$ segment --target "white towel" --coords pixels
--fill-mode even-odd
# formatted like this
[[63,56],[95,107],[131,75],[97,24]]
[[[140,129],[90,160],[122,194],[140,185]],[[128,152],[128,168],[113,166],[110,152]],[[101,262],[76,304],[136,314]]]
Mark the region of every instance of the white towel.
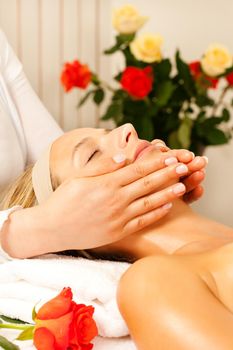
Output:
[[61,256],[50,254],[40,258],[8,261],[0,265],[0,314],[15,318],[18,318],[27,322],[31,322],[31,313],[34,305],[37,304],[37,308],[60,292],[63,287],[71,287],[76,302],[94,306],[95,310],[94,317],[98,327],[99,335],[103,337],[123,337],[129,334],[127,327],[119,312],[116,301],[116,292],[119,279],[130,265],[126,263],[97,260],[93,261],[81,258],[76,258]]

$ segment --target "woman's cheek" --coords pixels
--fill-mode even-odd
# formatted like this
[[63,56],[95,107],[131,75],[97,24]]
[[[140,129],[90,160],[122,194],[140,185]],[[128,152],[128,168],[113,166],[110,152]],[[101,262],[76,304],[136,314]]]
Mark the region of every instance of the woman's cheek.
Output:
[[88,163],[82,171],[83,176],[89,177],[90,176],[96,176],[106,174],[112,172],[116,169],[113,159],[110,157],[98,157],[98,159],[92,160]]

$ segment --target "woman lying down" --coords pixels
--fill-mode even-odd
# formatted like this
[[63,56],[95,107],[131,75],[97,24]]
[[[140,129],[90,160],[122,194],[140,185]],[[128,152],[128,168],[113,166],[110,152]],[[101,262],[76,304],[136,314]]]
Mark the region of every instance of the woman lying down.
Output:
[[[180,199],[176,199],[168,215],[155,224],[115,243],[106,246],[78,252],[81,256],[121,259],[134,262],[123,276],[119,284],[117,297],[119,308],[129,328],[131,336],[140,350],[168,349],[177,350],[229,350],[233,348],[233,229],[207,219],[195,213]],[[150,143],[138,139],[136,130],[129,124],[109,132],[99,129],[84,129],[74,130],[62,136],[54,142],[49,150],[38,160],[33,170],[29,168],[26,172],[10,190],[5,202],[5,207],[17,204],[29,207],[48,198],[51,192],[67,179],[74,176],[87,177],[102,173],[103,159],[116,153],[113,147],[121,147],[127,158],[129,163],[152,152],[155,162],[173,151],[157,151]],[[170,167],[170,192],[175,191],[182,196],[186,190],[180,182],[179,178],[187,174],[189,165],[177,163],[173,156]],[[161,206],[168,201],[169,191],[166,191],[166,201],[161,195]]]

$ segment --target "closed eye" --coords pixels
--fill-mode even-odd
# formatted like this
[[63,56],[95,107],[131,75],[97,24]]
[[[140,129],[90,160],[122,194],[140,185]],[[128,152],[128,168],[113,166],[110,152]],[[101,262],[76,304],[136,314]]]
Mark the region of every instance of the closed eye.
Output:
[[99,151],[100,150],[95,150],[88,159],[87,162],[88,163]]

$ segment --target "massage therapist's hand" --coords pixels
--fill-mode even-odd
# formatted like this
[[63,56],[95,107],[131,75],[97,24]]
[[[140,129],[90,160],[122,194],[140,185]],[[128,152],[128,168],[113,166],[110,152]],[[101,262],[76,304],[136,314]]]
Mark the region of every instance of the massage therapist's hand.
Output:
[[109,173],[91,177],[71,179],[61,184],[44,204],[31,208],[16,211],[12,213],[2,233],[2,245],[4,250],[14,257],[22,258],[71,249],[84,249],[101,246],[118,240],[151,224],[160,219],[169,212],[173,200],[185,194],[185,186],[179,183],[166,187],[167,182],[178,182],[180,177],[185,175],[187,170],[181,163],[173,162],[175,158],[166,153],[161,153],[160,157],[146,157],[126,166],[124,162],[117,164],[112,160],[110,174],[109,170],[109,159],[105,162]]
[[[183,198],[187,203],[191,203],[198,200],[202,197],[204,190],[201,184],[205,178],[205,168],[207,164],[208,160],[206,157],[195,157],[190,160],[190,156],[191,152],[184,150],[172,150],[175,156],[177,156],[178,160],[183,163],[188,164],[189,169],[189,173],[182,180],[186,187],[186,192],[183,197]],[[157,148],[163,152],[171,151],[161,139],[157,139],[152,142]]]

